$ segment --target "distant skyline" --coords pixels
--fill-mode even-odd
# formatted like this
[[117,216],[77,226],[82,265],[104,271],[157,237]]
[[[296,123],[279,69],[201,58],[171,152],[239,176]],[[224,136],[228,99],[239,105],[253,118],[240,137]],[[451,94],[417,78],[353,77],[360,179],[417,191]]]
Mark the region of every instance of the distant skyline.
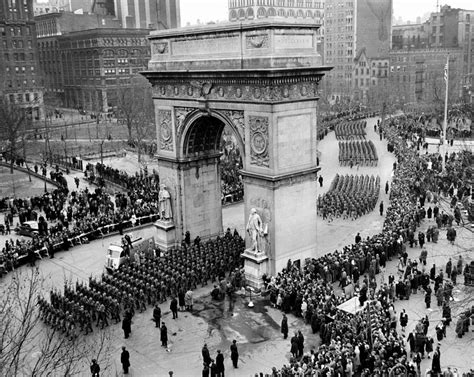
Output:
[[[192,25],[197,23],[198,19],[202,23],[206,23],[212,21],[228,21],[228,0],[180,0],[181,6],[181,16],[182,26],[186,26],[189,22]],[[393,0],[393,17],[398,20],[400,17],[406,22],[416,23],[417,17],[422,17],[426,14],[436,11],[437,0]],[[454,8],[458,8],[474,10],[474,5],[473,0],[446,0],[448,1],[439,0],[439,5],[449,5]],[[49,0],[36,0],[39,2],[46,2]]]
[[[197,19],[202,23],[206,23],[212,21],[228,21],[228,0],[180,0],[181,4],[181,14],[182,26],[186,26],[188,22],[192,25],[197,23]],[[393,8],[395,19],[402,18],[405,22],[410,21],[412,24],[416,22],[417,17],[423,17],[426,13],[430,13],[436,11],[437,0],[393,0],[394,5]],[[474,5],[473,0],[451,0],[447,1],[439,0],[440,7],[445,4],[455,8],[469,9],[474,10]]]

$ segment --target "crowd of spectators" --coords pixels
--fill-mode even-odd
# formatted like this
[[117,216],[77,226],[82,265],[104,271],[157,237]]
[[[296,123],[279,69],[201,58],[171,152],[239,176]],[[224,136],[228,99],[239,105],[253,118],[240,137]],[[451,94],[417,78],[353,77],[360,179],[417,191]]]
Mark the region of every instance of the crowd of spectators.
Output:
[[[416,148],[412,148],[410,129],[410,119],[396,118],[391,120],[382,131],[397,157],[390,194],[390,203],[387,210],[382,232],[364,240],[357,234],[355,243],[330,254],[307,260],[303,269],[296,268],[290,261],[285,269],[274,276],[264,278],[272,304],[286,313],[290,312],[303,317],[315,333],[319,331],[323,344],[302,357],[292,357],[289,363],[278,369],[273,367],[273,376],[340,375],[383,376],[396,369],[406,375],[416,376],[419,371],[421,357],[416,352],[411,359],[406,351],[403,336],[396,331],[397,320],[394,314],[393,300],[408,299],[411,292],[421,286],[424,291],[426,306],[430,306],[432,291],[430,282],[435,281],[435,291],[441,296],[439,304],[449,307],[449,287],[439,283],[435,265],[430,277],[415,267],[417,263],[407,260],[406,245],[409,241],[409,235],[413,235],[423,219],[424,201],[428,193],[440,194],[447,183],[456,187],[462,186],[466,181],[459,182],[460,175],[452,174],[442,175],[437,165],[427,170],[425,157],[420,158]],[[384,272],[386,261],[400,257],[399,280],[391,276],[378,287],[375,274]],[[354,292],[358,292],[359,310],[368,301],[372,310],[370,318],[363,309],[354,314],[342,311],[336,307],[353,296]],[[438,346],[433,353],[431,376],[439,376],[441,372]],[[338,296],[332,286],[336,281],[343,288],[344,296]],[[454,157],[448,161],[448,173],[451,165],[460,164],[458,157]],[[459,196],[465,196],[473,188],[463,187]],[[416,350],[429,350],[429,346],[424,341]],[[419,262],[426,263],[426,256],[422,252]],[[466,326],[466,319],[459,328]],[[433,201],[433,194],[428,198]]]
[[12,227],[13,214],[18,212],[24,220],[38,218],[38,232],[29,239],[17,240],[7,240],[2,250],[0,257],[4,262],[6,270],[10,270],[27,261],[33,264],[35,259],[47,255],[54,257],[55,251],[66,250],[73,246],[99,238],[108,233],[116,231],[122,232],[126,228],[133,226],[132,222],[137,225],[154,221],[159,218],[158,194],[141,188],[122,193],[117,193],[113,196],[108,194],[101,188],[96,188],[93,192],[87,189],[70,192],[66,189],[62,188],[46,193],[41,196],[24,199],[15,199],[5,217],[6,221]]

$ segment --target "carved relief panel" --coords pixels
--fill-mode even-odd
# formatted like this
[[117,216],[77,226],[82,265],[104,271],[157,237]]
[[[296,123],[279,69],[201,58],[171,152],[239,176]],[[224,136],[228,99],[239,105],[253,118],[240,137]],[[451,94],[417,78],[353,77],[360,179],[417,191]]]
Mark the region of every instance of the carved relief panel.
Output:
[[269,150],[269,118],[261,116],[249,116],[250,142],[250,164],[263,167],[270,167],[269,159],[270,161]]
[[158,110],[158,122],[160,133],[160,148],[161,150],[173,152],[174,150],[174,142],[172,126],[171,119],[171,110]]

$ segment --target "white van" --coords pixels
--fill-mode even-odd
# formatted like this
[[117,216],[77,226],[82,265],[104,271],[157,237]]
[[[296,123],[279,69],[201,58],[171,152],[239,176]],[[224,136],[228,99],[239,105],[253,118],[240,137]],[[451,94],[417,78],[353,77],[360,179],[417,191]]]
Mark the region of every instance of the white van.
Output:
[[135,253],[140,252],[144,252],[147,256],[154,252],[155,244],[154,238],[152,237],[144,239],[142,237],[134,239],[130,233],[129,235],[131,240],[132,246],[130,249],[130,255],[126,256],[126,249],[122,245],[122,243],[112,243],[108,246],[105,264],[105,267],[109,273],[118,270],[123,264],[128,264],[130,259],[134,257]]

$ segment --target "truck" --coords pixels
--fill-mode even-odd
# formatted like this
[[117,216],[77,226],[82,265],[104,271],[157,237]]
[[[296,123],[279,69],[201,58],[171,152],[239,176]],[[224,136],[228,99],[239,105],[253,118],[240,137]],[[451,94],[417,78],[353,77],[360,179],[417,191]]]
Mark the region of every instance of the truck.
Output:
[[136,253],[143,252],[145,255],[150,256],[154,254],[155,246],[155,242],[154,237],[144,238],[140,237],[134,238],[132,234],[124,236],[121,243],[111,243],[108,248],[105,263],[106,270],[110,273],[119,269],[134,259]]

